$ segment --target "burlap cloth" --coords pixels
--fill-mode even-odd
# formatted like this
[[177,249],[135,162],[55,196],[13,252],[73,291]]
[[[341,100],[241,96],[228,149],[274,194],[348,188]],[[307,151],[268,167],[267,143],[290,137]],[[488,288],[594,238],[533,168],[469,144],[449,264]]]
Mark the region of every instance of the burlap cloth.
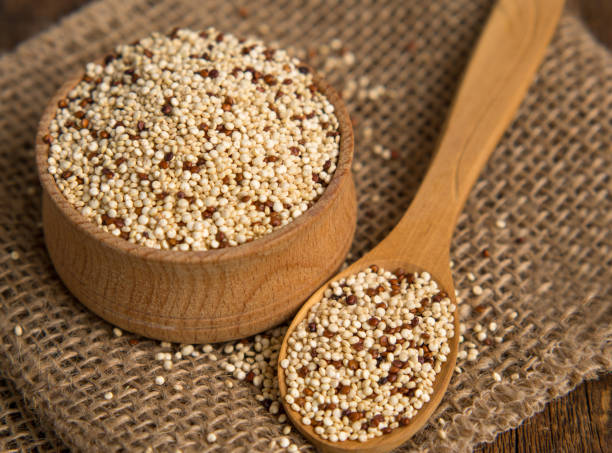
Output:
[[[33,140],[38,120],[49,97],[75,69],[121,42],[130,42],[154,30],[166,30],[176,25],[198,28],[211,25],[243,35],[254,34],[299,49],[313,48],[337,38],[357,57],[353,67],[330,70],[330,79],[338,88],[363,76],[388,88],[386,96],[374,102],[355,94],[347,105],[356,122],[356,179],[359,201],[359,221],[351,257],[357,257],[386,235],[407,206],[424,173],[459,76],[490,7],[489,0],[395,1],[244,1],[247,17],[240,17],[235,4],[223,1],[103,0],[89,6],[0,59],[0,371],[0,450],[60,450],[66,446],[79,451],[208,451],[270,451],[270,440],[281,438],[281,426],[255,398],[256,388],[237,380],[232,390],[224,384],[229,375],[205,356],[182,360],[169,372],[153,359],[159,343],[129,336],[112,337],[111,326],[82,308],[62,286],[45,252],[40,222],[40,192],[35,174]],[[406,445],[405,451],[465,451],[520,423],[554,397],[566,393],[584,379],[611,368],[612,226],[611,178],[612,160],[612,57],[573,14],[566,12],[526,100],[473,190],[458,224],[452,248],[454,274],[462,303],[461,312],[468,329],[465,340],[472,339],[471,326],[497,321],[505,341],[480,347],[481,353],[475,362],[463,362],[431,424]],[[399,153],[398,159],[385,160],[371,152],[376,142]],[[305,452],[312,448],[297,433],[289,436]],[[446,441],[439,437],[439,416],[445,418]],[[205,434],[215,431],[219,441],[208,445]],[[479,297],[469,291],[474,283],[485,289]],[[166,376],[165,386],[154,385],[157,373]],[[13,335],[14,325],[23,325],[24,336]],[[374,136],[367,141],[362,132],[371,126]],[[102,397],[108,390],[116,396],[109,402]],[[506,221],[506,229],[495,226],[498,219]],[[494,370],[503,378],[498,384],[492,377]],[[475,283],[465,277],[470,271],[476,275]]]

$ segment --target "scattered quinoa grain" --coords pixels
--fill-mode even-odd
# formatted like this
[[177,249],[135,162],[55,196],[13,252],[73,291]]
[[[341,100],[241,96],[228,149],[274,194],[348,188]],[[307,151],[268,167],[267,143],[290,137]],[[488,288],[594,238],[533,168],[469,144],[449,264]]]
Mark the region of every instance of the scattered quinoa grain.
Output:
[[467,360],[471,362],[476,360],[479,354],[479,352],[476,348],[472,348],[468,351]]
[[112,331],[114,336],[117,337],[121,337],[123,334],[122,330],[116,327],[114,327]]
[[165,382],[165,378],[162,376],[156,376],[155,379],[155,383],[158,385],[163,385]]
[[20,257],[20,255],[18,251],[12,251],[10,254],[10,258],[13,260],[18,260]]
[[478,296],[483,294],[483,288],[479,285],[474,285],[472,288],[472,290],[473,294]]
[[104,398],[107,400],[109,400],[113,399],[114,396],[112,392],[107,392],[104,394]]
[[217,436],[213,433],[212,432],[207,435],[207,442],[210,443],[215,443],[217,440]]
[[502,378],[501,378],[500,374],[496,373],[498,372],[493,372],[492,375],[493,379],[497,382],[501,382]]
[[14,334],[19,337],[23,335],[23,328],[19,325],[15,325],[14,328]]
[[498,219],[496,222],[496,226],[501,229],[506,228],[506,222],[502,219]]
[[285,437],[281,437],[278,442],[279,446],[283,448],[287,448],[290,444],[290,443],[289,439]]

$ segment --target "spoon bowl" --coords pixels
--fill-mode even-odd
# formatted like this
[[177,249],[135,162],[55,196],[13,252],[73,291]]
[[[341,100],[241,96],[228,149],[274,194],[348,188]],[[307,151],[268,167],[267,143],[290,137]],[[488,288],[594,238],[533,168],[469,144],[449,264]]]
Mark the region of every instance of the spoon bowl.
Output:
[[[294,412],[285,399],[287,392],[284,369],[278,366],[279,387],[282,402],[291,421],[321,452],[386,452],[404,443],[425,424],[442,399],[454,370],[458,349],[459,321],[449,259],[450,244],[457,219],[477,177],[515,113],[544,54],[562,10],[563,0],[499,0],[493,10],[473,53],[456,96],[431,165],[418,191],[409,208],[393,231],[374,249],[328,282],[356,273],[374,264],[391,271],[399,267],[412,272],[427,271],[454,303],[454,335],[449,341],[450,352],[434,382],[434,390],[429,401],[420,408],[407,426],[394,429],[389,433],[363,442],[349,441],[332,442],[323,439],[309,426],[303,424],[298,413]],[[321,300],[327,284],[312,295],[293,320],[285,336],[279,355],[279,365],[288,355],[288,340],[295,329],[307,315],[311,307]]]
[[[284,398],[287,392],[287,387],[284,377],[284,370],[278,366],[279,388],[283,405],[288,417],[297,429],[322,452],[337,453],[349,452],[360,453],[373,453],[390,450],[399,446],[416,433],[427,421],[439,404],[450,381],[455,367],[458,348],[459,317],[458,310],[454,310],[454,317],[455,334],[449,341],[449,347],[451,351],[436,378],[433,389],[433,393],[429,402],[425,403],[408,425],[394,429],[391,433],[363,442],[349,440],[341,442],[332,442],[324,439],[317,435],[311,426],[302,424],[300,414],[293,410]],[[341,271],[313,294],[296,315],[288,329],[279,354],[279,361],[287,356],[287,339],[289,335],[307,315],[312,306],[320,301],[326,288],[332,282],[359,272],[374,264],[387,270],[393,270],[401,268],[410,273],[427,271],[402,259],[378,257],[375,253],[371,253]],[[453,304],[456,304],[450,269],[447,265],[447,273],[431,273],[432,279],[439,283],[440,288],[448,294]],[[447,282],[444,286],[441,282]]]

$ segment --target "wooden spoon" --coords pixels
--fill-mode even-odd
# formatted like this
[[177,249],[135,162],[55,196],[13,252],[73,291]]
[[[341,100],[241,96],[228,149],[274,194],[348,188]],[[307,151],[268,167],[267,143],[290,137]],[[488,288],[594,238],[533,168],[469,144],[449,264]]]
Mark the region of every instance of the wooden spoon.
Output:
[[[504,131],[512,119],[526,91],[543,56],[561,13],[563,0],[500,0],[493,10],[470,61],[452,107],[435,156],[421,187],[408,210],[389,236],[370,252],[329,281],[355,274],[374,263],[390,271],[400,267],[412,272],[427,270],[456,304],[449,260],[449,247],[456,221],[473,184]],[[421,408],[408,426],[395,429],[390,433],[362,443],[357,441],[331,442],[324,440],[314,433],[312,427],[302,424],[299,414],[291,409],[284,399],[287,391],[283,369],[279,366],[278,374],[280,391],[285,409],[293,424],[322,452],[386,452],[402,444],[423,426],[441,401],[455,367],[459,335],[457,310],[455,310],[455,334],[450,343],[451,352],[436,379],[431,400]],[[322,298],[327,283],[314,293],[297,314],[287,332],[279,356],[279,362],[287,356],[287,341],[293,331],[306,316],[311,307]]]

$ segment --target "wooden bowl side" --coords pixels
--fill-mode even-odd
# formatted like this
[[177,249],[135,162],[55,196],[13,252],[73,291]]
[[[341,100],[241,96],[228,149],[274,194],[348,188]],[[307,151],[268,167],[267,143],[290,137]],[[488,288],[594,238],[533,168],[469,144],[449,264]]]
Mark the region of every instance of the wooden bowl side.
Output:
[[356,215],[355,189],[350,171],[353,151],[353,133],[348,113],[337,93],[319,77],[315,75],[316,84],[334,106],[340,125],[340,152],[336,171],[328,187],[317,203],[296,220],[266,236],[241,246],[215,250],[186,252],[157,250],[128,242],[105,231],[83,216],[66,200],[47,170],[48,146],[43,141],[60,99],[64,98],[82,77],[76,77],[63,86],[49,103],[41,120],[36,141],[36,157],[39,176],[43,189],[43,224],[47,248],[57,272],[70,291],[85,305],[104,319],[124,329],[161,340],[190,343],[197,342],[214,342],[246,337],[271,327],[290,318],[308,296],[337,270],[349,249],[355,231]]
[[[458,348],[458,342],[460,333],[459,324],[459,315],[454,294],[454,286],[449,272],[431,275],[448,294],[455,307],[453,322],[455,333],[448,343],[451,351],[435,379],[433,393],[429,402],[424,404],[407,426],[396,428],[391,433],[363,442],[354,441],[332,442],[323,439],[315,433],[313,428],[302,424],[300,415],[284,400],[287,390],[283,369],[279,365],[277,375],[282,404],[289,418],[297,429],[321,452],[328,453],[384,453],[392,450],[403,444],[424,426],[440,403],[445,393],[455,368]],[[287,353],[289,335],[307,315],[310,308],[320,300],[326,287],[333,281],[353,274],[368,267],[373,264],[377,264],[385,269],[392,270],[402,267],[409,272],[421,272],[427,270],[399,258],[395,259],[386,258],[375,253],[365,256],[332,278],[318,289],[300,309],[291,324],[283,341],[279,355],[279,362],[286,357]]]

